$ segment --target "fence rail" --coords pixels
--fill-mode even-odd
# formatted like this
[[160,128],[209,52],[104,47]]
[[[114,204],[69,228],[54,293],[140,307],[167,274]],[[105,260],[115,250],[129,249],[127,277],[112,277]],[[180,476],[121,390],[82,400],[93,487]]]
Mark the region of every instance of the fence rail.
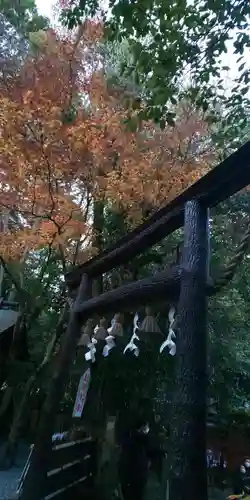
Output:
[[[47,470],[47,477],[45,485],[43,497],[35,500],[49,500],[51,499],[60,500],[72,498],[78,498],[78,492],[80,498],[93,488],[93,481],[95,476],[97,455],[96,444],[91,438],[80,439],[82,440],[71,441],[53,445],[48,461]],[[17,498],[22,498],[22,488],[28,473],[30,461],[32,460],[33,446],[24,469],[17,491]]]

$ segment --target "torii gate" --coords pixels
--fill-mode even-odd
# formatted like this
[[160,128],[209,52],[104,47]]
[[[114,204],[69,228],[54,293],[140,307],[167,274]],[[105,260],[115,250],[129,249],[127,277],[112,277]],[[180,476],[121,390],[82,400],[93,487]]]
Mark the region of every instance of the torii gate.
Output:
[[[70,290],[78,290],[75,302],[71,310],[69,323],[61,347],[49,390],[42,411],[35,450],[26,482],[22,494],[22,500],[40,500],[43,496],[43,482],[50,450],[56,412],[62,399],[67,378],[80,336],[82,324],[94,314],[104,314],[165,297],[178,299],[177,373],[172,429],[173,456],[171,486],[171,500],[207,500],[206,435],[207,353],[206,304],[207,296],[217,292],[216,283],[207,276],[208,262],[208,209],[216,205],[250,184],[250,140],[237,151],[140,226],[128,234],[114,245],[86,263],[66,275],[66,282]],[[183,225],[184,223],[184,245],[181,263],[151,277],[128,284],[102,294],[97,297],[91,298],[92,281],[103,273],[129,261]],[[249,234],[249,228],[242,245],[246,246]],[[224,278],[225,283],[230,276],[231,269]]]

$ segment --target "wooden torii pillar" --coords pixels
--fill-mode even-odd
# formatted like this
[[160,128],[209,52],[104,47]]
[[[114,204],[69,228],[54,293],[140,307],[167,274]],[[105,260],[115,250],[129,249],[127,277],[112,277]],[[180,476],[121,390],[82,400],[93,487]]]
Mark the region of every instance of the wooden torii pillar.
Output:
[[70,317],[66,332],[57,359],[45,402],[42,409],[41,416],[38,427],[37,438],[35,442],[34,449],[29,469],[23,487],[20,500],[39,500],[44,498],[47,478],[47,474],[52,446],[52,436],[54,429],[56,418],[56,412],[59,407],[69,373],[71,363],[79,340],[81,335],[81,328],[82,324],[78,310],[82,302],[89,299],[91,295],[92,283],[87,274],[83,275],[76,299],[70,313]]
[[181,266],[182,273],[177,322],[177,365],[174,396],[173,413],[171,422],[172,432],[172,442],[170,488],[170,500],[207,500],[206,434],[207,374],[207,336],[206,317],[207,313],[206,296],[208,245],[208,211],[196,199],[186,203],[185,208],[184,237],[184,246]]
[[[206,387],[207,383],[206,374],[206,288],[207,266],[207,210],[198,201],[194,200],[186,203],[185,211],[184,242],[183,259],[181,265],[181,286],[178,315],[177,368],[173,418],[172,422],[173,450],[171,492],[171,500],[207,500],[206,467]],[[48,393],[42,411],[34,453],[22,493],[21,500],[34,500],[34,491],[37,499],[43,498],[49,457],[51,450],[51,437],[53,433],[55,420],[55,411],[59,406],[68,374],[72,357],[81,333],[81,329],[83,304],[91,295],[91,281],[85,273],[82,278],[76,301],[71,311],[69,324],[60,350]]]

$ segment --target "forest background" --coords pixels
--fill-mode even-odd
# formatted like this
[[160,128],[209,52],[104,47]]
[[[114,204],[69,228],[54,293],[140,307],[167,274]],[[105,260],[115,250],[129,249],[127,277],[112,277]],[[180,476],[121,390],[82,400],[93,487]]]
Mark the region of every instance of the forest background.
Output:
[[[64,333],[70,303],[64,283],[64,275],[73,266],[97,254],[185,189],[246,141],[249,137],[249,7],[247,2],[201,2],[196,10],[183,0],[166,6],[164,2],[145,2],[130,4],[130,15],[123,1],[109,4],[108,17],[96,2],[64,3],[55,6],[62,22],[52,28],[50,20],[39,15],[32,0],[0,0],[0,7],[0,205],[0,297],[18,303],[19,318],[0,367],[0,409],[1,429],[8,433],[11,446],[27,431],[27,414],[41,406],[60,341]],[[250,380],[248,325],[250,320],[249,289],[249,256],[245,255],[243,264],[228,287],[209,302],[209,406],[220,420],[248,419]],[[163,357],[156,371],[154,361],[139,357],[136,366],[117,358],[105,368],[108,389],[113,396],[112,410],[119,411],[125,405],[117,390],[122,382],[130,405],[137,405],[139,393],[148,400],[163,422],[167,421],[169,397],[173,388],[173,360]],[[249,223],[249,190],[246,189],[211,212],[211,272],[213,276],[233,254]],[[132,263],[108,274],[95,284],[95,294],[135,279],[146,276],[172,262],[175,257],[175,249],[182,240],[181,230]],[[237,74],[232,85],[225,87],[220,61],[233,30],[233,48],[237,58]],[[80,371],[72,374],[60,411],[70,417]],[[159,320],[162,331],[166,332],[167,311],[161,310]],[[129,316],[125,325],[129,334],[132,327]],[[90,408],[90,420],[94,418]]]

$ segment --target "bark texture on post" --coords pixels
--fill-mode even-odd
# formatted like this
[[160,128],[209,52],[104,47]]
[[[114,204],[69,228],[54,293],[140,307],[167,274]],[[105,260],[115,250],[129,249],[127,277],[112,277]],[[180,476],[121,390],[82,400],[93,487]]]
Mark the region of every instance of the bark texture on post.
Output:
[[186,202],[185,213],[184,240],[184,248],[182,262],[182,272],[180,296],[178,309],[177,330],[177,366],[175,380],[175,389],[173,405],[172,432],[171,477],[170,496],[171,500],[207,500],[206,438],[206,400],[207,378],[206,370],[207,358],[206,307],[207,246],[208,239],[207,230],[207,211],[197,200]]
[[37,438],[34,449],[29,470],[24,485],[20,500],[39,500],[44,497],[46,480],[46,476],[48,468],[52,444],[52,435],[54,431],[55,419],[58,412],[59,406],[64,394],[65,386],[66,385],[71,363],[74,358],[74,353],[81,334],[81,323],[79,315],[76,311],[79,307],[79,304],[90,297],[90,292],[91,284],[87,275],[83,275],[76,300],[70,314],[70,318],[67,329],[60,348],[47,396],[42,409],[41,416],[38,427]]

